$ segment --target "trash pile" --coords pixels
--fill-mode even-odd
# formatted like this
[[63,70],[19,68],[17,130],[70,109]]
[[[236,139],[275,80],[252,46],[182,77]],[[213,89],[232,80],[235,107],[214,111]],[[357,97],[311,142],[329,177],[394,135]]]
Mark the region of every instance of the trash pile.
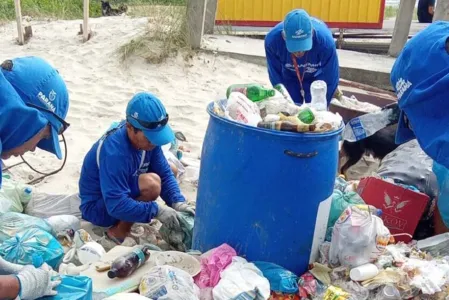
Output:
[[327,111],[327,106],[326,95],[327,87],[325,81],[316,81],[311,85],[312,103],[299,106],[294,103],[285,86],[279,84],[270,89],[265,88],[258,84],[240,84],[230,86],[227,90],[227,99],[214,102],[214,113],[231,120],[244,124],[255,127],[280,131],[299,132],[315,132],[317,133],[335,130],[341,126],[342,118],[337,114]]

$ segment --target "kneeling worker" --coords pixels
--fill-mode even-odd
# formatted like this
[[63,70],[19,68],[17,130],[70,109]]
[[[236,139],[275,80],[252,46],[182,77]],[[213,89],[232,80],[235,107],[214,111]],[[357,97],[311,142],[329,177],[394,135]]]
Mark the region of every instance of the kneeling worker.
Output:
[[[179,223],[176,211],[194,213],[194,208],[186,204],[184,197],[181,193],[177,182],[160,146],[167,144],[174,139],[174,135],[168,124],[168,115],[161,101],[151,93],[137,93],[128,104],[126,112],[126,119],[109,130],[100,140],[95,143],[84,159],[79,184],[82,217],[95,225],[108,228],[104,237],[109,243],[121,244],[128,235],[134,223],[149,223],[154,217],[169,227],[178,227]],[[169,206],[159,205],[154,201],[160,196]]]
[[290,12],[285,18],[284,22],[280,23],[269,32],[265,40],[265,47],[269,77],[272,85],[283,84],[287,89],[294,101],[299,104],[311,102],[310,87],[313,81],[322,80],[326,82],[327,86],[327,93],[326,97],[329,104],[337,88],[339,80],[339,64],[334,40],[331,32],[328,28],[325,23],[308,15],[307,12],[301,9],[297,9]]

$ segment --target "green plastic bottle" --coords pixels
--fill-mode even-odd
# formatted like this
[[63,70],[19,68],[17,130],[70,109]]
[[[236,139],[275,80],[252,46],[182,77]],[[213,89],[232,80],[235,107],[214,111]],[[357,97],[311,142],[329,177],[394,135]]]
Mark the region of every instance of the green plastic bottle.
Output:
[[305,107],[300,110],[298,114],[298,118],[302,123],[307,124],[311,124],[315,119],[315,117],[312,111],[309,107]]
[[275,90],[273,89],[267,89],[262,86],[258,84],[239,84],[237,85],[231,85],[227,90],[227,98],[229,98],[229,95],[233,92],[239,92],[243,94],[250,100],[254,102],[258,102],[266,99],[275,95]]

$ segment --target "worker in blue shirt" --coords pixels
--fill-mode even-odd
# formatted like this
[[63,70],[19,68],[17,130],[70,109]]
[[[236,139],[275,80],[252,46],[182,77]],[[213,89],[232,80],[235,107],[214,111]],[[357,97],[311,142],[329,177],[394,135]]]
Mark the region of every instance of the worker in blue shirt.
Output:
[[[129,234],[133,223],[149,223],[154,217],[170,228],[179,228],[178,215],[176,211],[194,214],[194,208],[186,204],[184,197],[181,193],[177,182],[163,153],[161,146],[169,143],[174,140],[174,134],[168,124],[169,116],[160,100],[154,95],[150,93],[138,93],[129,102],[126,111],[126,120],[112,126],[100,140],[96,142],[87,154],[83,163],[79,185],[81,204],[80,209],[84,219],[98,226],[107,227],[104,237],[108,244],[121,244]],[[155,201],[160,196],[168,205],[158,205]]]
[[287,14],[284,21],[280,23],[269,32],[265,40],[265,48],[268,68],[269,78],[273,86],[279,84],[283,84],[287,89],[294,101],[299,104],[311,102],[310,87],[313,81],[322,80],[326,82],[327,86],[327,100],[329,104],[337,88],[339,80],[339,64],[334,40],[331,32],[323,22],[315,18],[309,16],[306,11],[300,9],[296,9]]
[[449,23],[440,21],[430,25],[412,38],[406,45],[395,62],[391,74],[391,82],[396,91],[401,112],[395,141],[400,144],[416,138],[424,152],[434,160],[433,170],[436,175],[439,186],[439,193],[437,205],[439,214],[446,227],[449,228],[449,104],[448,100],[449,90]]
[[[33,150],[37,147],[54,154],[61,160],[62,156],[58,137],[70,126],[64,120],[67,114],[69,106],[68,92],[64,81],[57,71],[43,59],[36,57],[22,57],[2,62],[0,66],[0,149],[1,159],[5,160],[13,156],[18,156]],[[0,257],[0,299],[35,299],[56,294],[55,288],[61,283],[57,280],[52,282],[52,273],[45,265],[37,269],[33,265],[23,266],[9,263]],[[1,186],[1,169],[0,171],[0,188]]]

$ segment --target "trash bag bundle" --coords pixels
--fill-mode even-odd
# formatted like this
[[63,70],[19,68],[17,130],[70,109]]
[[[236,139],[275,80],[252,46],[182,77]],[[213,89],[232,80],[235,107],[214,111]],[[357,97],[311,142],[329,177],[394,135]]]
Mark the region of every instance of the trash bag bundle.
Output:
[[333,229],[331,245],[329,255],[329,261],[332,266],[342,265],[352,268],[373,262],[385,251],[390,239],[390,232],[384,225],[382,219],[372,214],[368,211],[363,210],[354,206],[346,209],[337,221]]
[[0,243],[3,243],[4,241],[13,237],[19,232],[26,229],[34,228],[38,228],[43,230],[49,233],[54,233],[52,228],[50,224],[44,220],[31,216],[24,214],[13,212],[9,212],[0,216]]
[[93,290],[92,279],[88,277],[84,276],[65,276],[60,276],[62,281],[60,285],[55,290],[59,293],[54,296],[48,296],[37,299],[39,300],[93,300]]
[[293,273],[280,266],[273,263],[265,262],[253,262],[256,267],[262,272],[264,277],[268,279],[270,286],[271,291],[278,292],[285,294],[295,294],[299,291],[298,284],[298,277]]
[[4,174],[2,176],[2,185],[0,189],[0,213],[15,212],[22,213],[25,207],[31,199],[33,192],[33,188],[29,185],[24,184],[17,182],[12,179],[10,175]]
[[337,189],[333,191],[331,208],[328,221],[328,228],[333,227],[335,223],[346,208],[352,205],[361,204],[365,204],[364,200],[355,192],[343,192]]
[[177,212],[180,224],[180,228],[169,228],[163,224],[160,229],[160,233],[162,238],[175,250],[185,252],[190,249],[191,249],[194,223],[194,216],[188,213],[184,212]]
[[31,228],[15,234],[17,235],[5,241],[0,246],[0,255],[9,262],[24,265],[34,265],[38,267],[44,263],[46,263],[54,269],[56,270],[62,260],[64,254],[64,250],[57,240],[49,233],[39,228]]

